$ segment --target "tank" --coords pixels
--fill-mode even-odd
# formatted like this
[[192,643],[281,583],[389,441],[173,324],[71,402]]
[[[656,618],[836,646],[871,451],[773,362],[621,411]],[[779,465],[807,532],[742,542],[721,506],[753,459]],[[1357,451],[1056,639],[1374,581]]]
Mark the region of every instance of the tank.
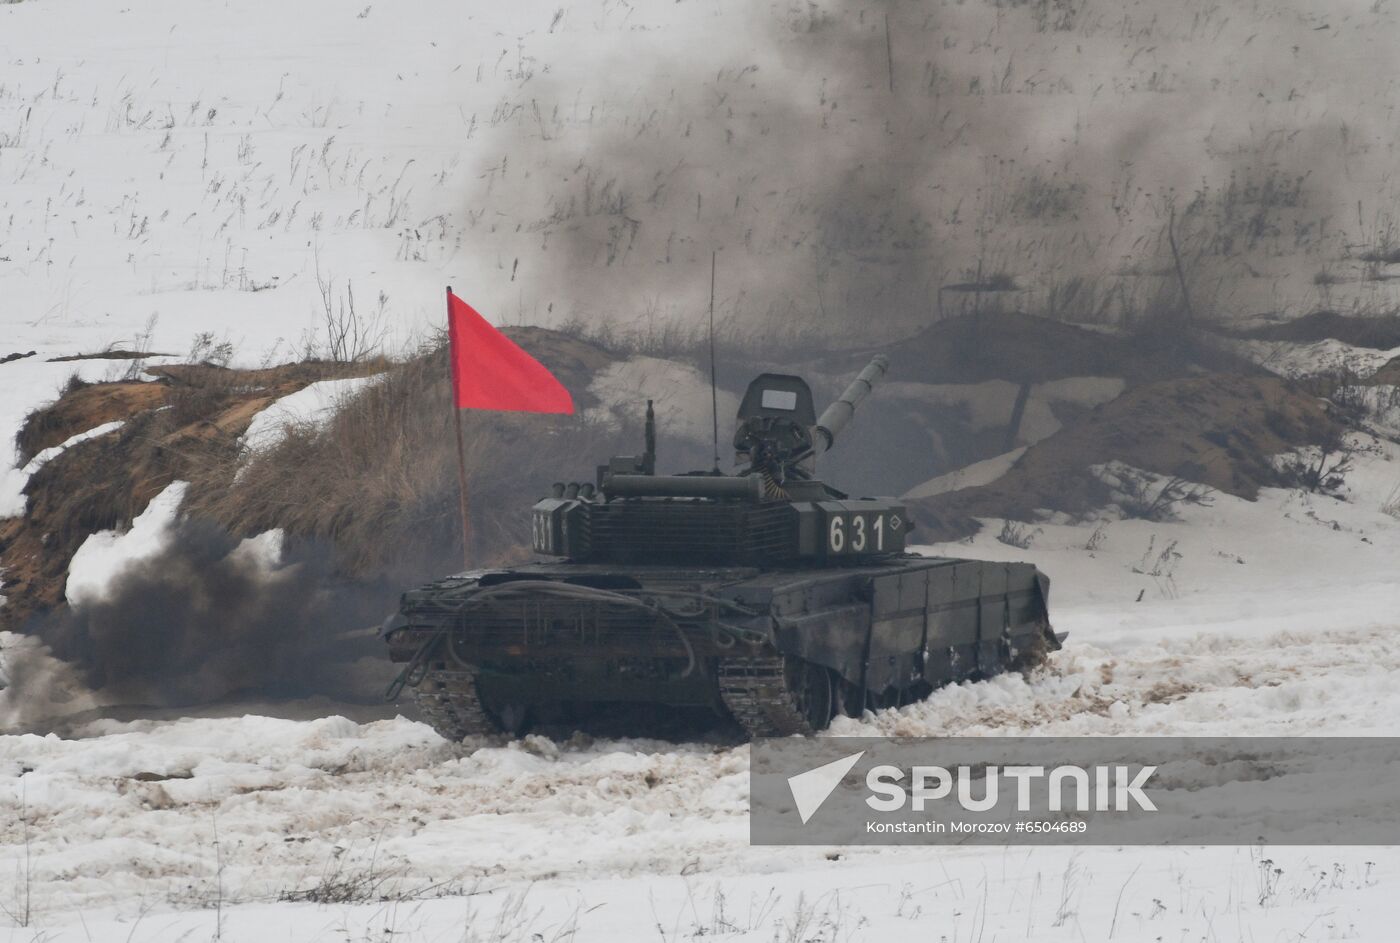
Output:
[[826,728],[835,716],[920,700],[939,686],[1031,667],[1061,643],[1048,621],[1048,579],[1032,565],[916,555],[906,551],[915,522],[899,499],[851,496],[816,478],[816,459],[832,447],[889,366],[877,355],[837,400],[816,416],[811,388],[798,376],[766,373],[751,382],[741,402],[734,439],[737,473],[656,474],[655,412],[648,401],[643,453],[611,458],[589,483],[557,485],[530,510],[534,564],[466,572],[407,592],[383,631],[392,660],[404,665],[388,696],[412,688],[424,718],[448,739],[580,726],[604,710],[627,721],[687,707],[731,718],[751,737],[811,734]]

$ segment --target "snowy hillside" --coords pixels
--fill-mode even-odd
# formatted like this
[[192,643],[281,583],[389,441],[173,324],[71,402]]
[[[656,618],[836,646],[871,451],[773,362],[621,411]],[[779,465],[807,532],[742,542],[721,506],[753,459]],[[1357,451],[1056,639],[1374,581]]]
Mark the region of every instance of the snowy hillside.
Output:
[[933,309],[957,308],[970,272],[1011,279],[1019,308],[1076,308],[1080,321],[1106,315],[1107,295],[1148,297],[1159,286],[1167,208],[1176,204],[1200,305],[1218,296],[1233,316],[1390,300],[1385,256],[1394,245],[1390,56],[1400,16],[1384,4],[1226,6],[1141,0],[1107,9],[1085,4],[893,3],[886,12],[851,4],[682,3],[656,7],[604,0],[465,7],[437,0],[396,8],[375,5],[158,2],[131,8],[88,0],[29,0],[0,9],[0,280],[9,345],[69,352],[131,342],[154,317],[151,345],[182,354],[201,331],[228,338],[248,361],[297,352],[327,310],[350,305],[401,340],[440,318],[441,286],[452,282],[494,317],[537,324],[604,316],[630,323],[691,315],[703,304],[710,249],[722,250],[721,314],[750,330],[772,310],[843,329],[861,315],[879,334],[920,324]]

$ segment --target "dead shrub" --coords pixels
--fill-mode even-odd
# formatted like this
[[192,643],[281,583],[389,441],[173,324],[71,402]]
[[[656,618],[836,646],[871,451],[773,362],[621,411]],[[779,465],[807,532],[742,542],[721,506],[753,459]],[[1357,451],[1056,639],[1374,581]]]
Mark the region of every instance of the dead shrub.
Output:
[[1024,523],[1007,519],[996,539],[1003,544],[1024,550],[1029,549],[1035,537],[1043,533],[1040,528],[1031,529],[1029,525]]
[[1382,512],[1391,517],[1400,520],[1400,483],[1396,483],[1383,503],[1381,508]]
[[1118,474],[1118,490],[1115,496],[1117,505],[1125,518],[1161,522],[1177,519],[1179,507],[1188,505],[1207,506],[1213,505],[1213,489],[1178,476],[1160,477],[1126,467]]
[[1351,450],[1345,448],[1328,450],[1317,447],[1306,447],[1286,456],[1280,463],[1280,478],[1283,486],[1336,497],[1341,496],[1347,475],[1353,468]]
[[389,298],[383,291],[379,292],[375,308],[367,310],[357,306],[352,282],[347,281],[343,292],[337,289],[334,279],[321,273],[318,251],[315,258],[315,275],[321,303],[318,313],[321,337],[306,339],[306,360],[320,355],[336,363],[359,363],[379,356],[388,335],[387,307]]

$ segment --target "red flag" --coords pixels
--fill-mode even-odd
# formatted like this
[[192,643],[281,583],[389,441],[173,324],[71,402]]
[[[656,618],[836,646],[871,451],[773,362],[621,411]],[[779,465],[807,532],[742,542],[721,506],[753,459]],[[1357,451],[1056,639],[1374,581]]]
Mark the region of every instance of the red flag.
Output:
[[468,304],[453,294],[449,287],[448,295],[450,354],[456,408],[573,414],[574,406],[569,392],[546,368],[496,329]]

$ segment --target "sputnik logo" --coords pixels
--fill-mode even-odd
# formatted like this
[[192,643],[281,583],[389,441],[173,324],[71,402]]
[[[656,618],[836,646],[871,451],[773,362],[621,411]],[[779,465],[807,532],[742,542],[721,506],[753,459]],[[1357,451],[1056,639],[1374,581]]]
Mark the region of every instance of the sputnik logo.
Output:
[[866,751],[862,750],[845,757],[788,778],[788,783],[803,825],[807,824]]

